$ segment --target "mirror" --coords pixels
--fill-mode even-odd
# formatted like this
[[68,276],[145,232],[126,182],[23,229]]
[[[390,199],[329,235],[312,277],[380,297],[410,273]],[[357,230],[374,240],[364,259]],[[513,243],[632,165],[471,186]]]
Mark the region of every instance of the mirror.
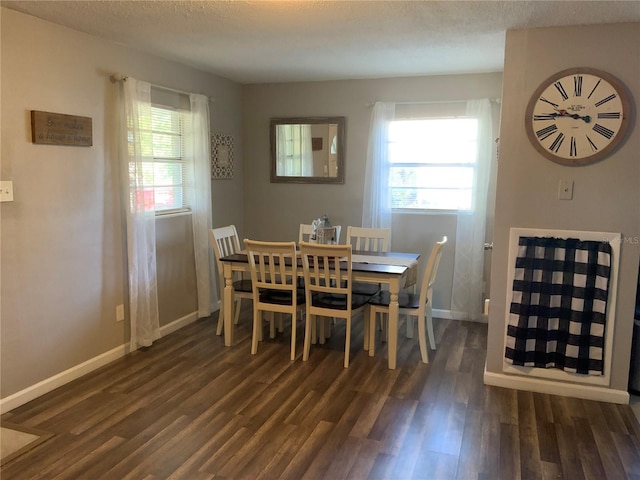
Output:
[[271,182],[278,183],[325,183],[344,184],[344,139],[345,117],[305,117],[303,118],[277,118],[271,119],[270,131],[271,147]]

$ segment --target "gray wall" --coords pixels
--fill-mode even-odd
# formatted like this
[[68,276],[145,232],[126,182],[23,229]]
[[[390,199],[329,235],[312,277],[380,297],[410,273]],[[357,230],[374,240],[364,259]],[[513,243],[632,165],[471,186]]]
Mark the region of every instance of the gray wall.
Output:
[[[244,204],[245,236],[278,241],[297,238],[299,223],[307,223],[325,213],[329,215],[332,224],[343,226],[342,241],[348,225],[361,226],[361,220],[368,135],[373,101],[415,102],[440,102],[501,97],[502,73],[401,78],[387,79],[247,85],[243,87],[243,135],[245,144]],[[346,179],[344,185],[323,185],[270,183],[269,118],[274,117],[296,117],[301,116],[346,116]],[[444,235],[448,235],[450,242],[441,262],[438,284],[434,292],[434,308],[449,310],[453,272],[453,253],[455,246],[456,216],[440,214],[398,214],[393,217],[392,236],[392,249],[398,251],[421,252],[424,263],[433,244]],[[496,104],[496,137],[499,108]]]
[[[211,111],[212,133],[231,134],[235,139],[236,171],[233,179],[213,181],[214,225],[234,222],[242,228],[242,176],[241,89],[237,84],[193,69],[132,50],[3,8],[1,22],[1,84],[2,114],[1,179],[13,181],[15,202],[0,204],[1,280],[1,392],[3,398],[124,344],[128,337],[128,321],[116,323],[115,310],[118,304],[127,304],[126,250],[119,190],[117,151],[119,85],[110,83],[108,75],[117,71],[152,83],[212,96]],[[195,305],[190,216],[164,219],[158,222],[158,270],[166,281],[159,284],[161,321],[163,325],[198,310]],[[37,145],[30,143],[30,109],[92,117],[93,125],[93,147]]]
[[[531,146],[524,129],[524,115],[528,100],[540,83],[555,73],[568,68],[583,66],[605,70],[620,79],[629,89],[637,112],[640,95],[640,57],[638,47],[640,43],[640,23],[581,27],[567,27],[508,31],[506,48],[500,154],[496,201],[488,348],[487,371],[501,373],[503,360],[507,277],[507,246],[510,227],[525,227],[612,232],[622,232],[625,240],[622,246],[614,338],[611,388],[626,391],[627,385],[638,262],[640,251],[640,137],[637,130],[637,122],[633,119],[629,137],[619,150],[607,159],[594,165],[579,167],[565,167],[546,160]],[[561,201],[557,199],[559,179],[573,180],[575,184],[573,201]]]

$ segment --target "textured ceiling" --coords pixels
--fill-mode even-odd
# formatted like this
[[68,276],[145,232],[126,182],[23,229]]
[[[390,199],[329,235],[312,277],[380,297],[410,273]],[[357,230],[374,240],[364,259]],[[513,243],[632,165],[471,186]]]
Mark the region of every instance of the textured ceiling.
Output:
[[640,21],[640,1],[304,1],[97,1],[3,1],[3,6],[118,43],[192,66],[243,83],[327,80],[502,71],[506,29]]

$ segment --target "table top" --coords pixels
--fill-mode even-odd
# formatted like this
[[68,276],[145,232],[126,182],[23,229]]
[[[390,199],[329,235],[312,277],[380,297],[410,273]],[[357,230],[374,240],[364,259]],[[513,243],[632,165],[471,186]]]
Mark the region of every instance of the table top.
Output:
[[[352,255],[364,256],[368,257],[369,262],[356,262],[352,260],[352,271],[382,273],[394,275],[401,275],[405,273],[409,267],[405,265],[393,265],[386,263],[375,263],[374,257],[380,257],[381,259],[400,258],[404,262],[417,261],[421,255],[416,253],[392,252],[377,252],[353,251]],[[239,263],[243,263],[248,264],[248,258],[246,252],[240,252],[219,259],[224,262]]]

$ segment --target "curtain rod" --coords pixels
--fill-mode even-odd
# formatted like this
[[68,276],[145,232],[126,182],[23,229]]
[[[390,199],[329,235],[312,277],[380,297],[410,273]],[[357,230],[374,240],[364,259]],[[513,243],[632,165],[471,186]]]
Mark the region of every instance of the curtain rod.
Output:
[[[393,103],[399,105],[410,105],[415,104],[413,105],[428,104],[443,104],[462,103],[466,103],[470,100],[444,100],[422,101],[402,101],[394,102],[388,101],[385,103]],[[491,98],[490,101],[500,104],[501,102],[501,98]],[[376,102],[371,102],[367,104],[366,103],[366,107],[370,107],[374,106]]]
[[[155,84],[151,84],[153,87],[164,90],[186,95],[189,95],[193,92],[189,92],[169,87],[167,87]],[[124,75],[120,73],[114,73],[109,76],[111,83],[114,83],[122,81],[123,82],[127,81],[128,76]],[[214,101],[214,97],[208,96],[209,101]]]

